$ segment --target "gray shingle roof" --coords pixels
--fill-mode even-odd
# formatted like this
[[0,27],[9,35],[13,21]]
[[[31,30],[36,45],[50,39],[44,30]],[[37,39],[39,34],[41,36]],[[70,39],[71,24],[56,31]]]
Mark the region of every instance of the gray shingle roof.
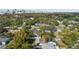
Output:
[[0,42],[5,42],[9,40],[9,38],[5,37],[0,37]]

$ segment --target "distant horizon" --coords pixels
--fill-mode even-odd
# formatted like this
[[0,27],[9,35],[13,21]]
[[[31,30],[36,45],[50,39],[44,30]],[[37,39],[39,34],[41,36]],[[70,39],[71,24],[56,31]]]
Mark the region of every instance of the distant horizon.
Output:
[[56,12],[79,12],[79,9],[4,9],[0,9],[0,13],[4,13],[8,11],[6,10],[9,10],[11,12],[14,10],[19,10],[17,11],[24,10],[27,12],[51,12],[49,13]]

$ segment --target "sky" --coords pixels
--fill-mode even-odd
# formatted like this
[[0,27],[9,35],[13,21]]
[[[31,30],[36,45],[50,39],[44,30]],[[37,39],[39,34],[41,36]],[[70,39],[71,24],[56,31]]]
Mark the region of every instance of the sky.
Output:
[[[56,12],[54,11],[59,12],[63,12],[61,11],[65,12],[69,11],[67,12],[79,12],[79,0],[0,0],[0,11],[6,11],[2,9],[37,9],[44,10],[53,11]],[[49,9],[51,10],[48,10]]]
[[0,9],[78,9],[79,7],[79,0],[0,0]]

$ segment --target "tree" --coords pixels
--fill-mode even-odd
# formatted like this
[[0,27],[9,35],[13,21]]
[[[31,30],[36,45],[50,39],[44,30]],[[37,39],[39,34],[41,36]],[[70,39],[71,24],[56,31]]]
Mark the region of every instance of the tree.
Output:
[[68,19],[64,19],[63,22],[64,25],[67,26],[68,26]]
[[4,34],[3,33],[3,28],[0,24],[0,35]]
[[61,39],[63,42],[64,43],[69,47],[67,48],[72,48],[73,46],[79,38],[79,36],[78,32],[67,30],[69,29],[66,29],[62,30],[62,31],[60,35]]
[[47,33],[43,32],[39,35],[41,35],[41,41],[46,42],[52,41],[54,39],[52,38],[56,38],[55,37],[53,32]]
[[28,41],[29,35],[30,33],[24,29],[23,29],[21,30],[15,34],[12,40],[13,41],[9,41],[11,42],[6,46],[6,48],[19,49],[32,48],[34,47],[32,45],[34,44],[30,43],[29,45]]

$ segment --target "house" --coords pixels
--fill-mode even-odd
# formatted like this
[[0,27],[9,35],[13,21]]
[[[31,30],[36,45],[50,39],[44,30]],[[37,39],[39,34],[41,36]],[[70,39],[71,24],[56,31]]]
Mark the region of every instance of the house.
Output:
[[45,30],[45,32],[50,33],[52,31],[48,30]]
[[49,26],[51,25],[40,23],[35,23],[35,26]]
[[30,17],[31,20],[34,20],[34,17]]
[[16,30],[18,29],[14,30],[10,29],[8,33],[13,33],[13,34],[20,31],[21,30]]
[[13,34],[21,30],[23,28],[21,27],[13,26],[15,27],[4,27],[4,32],[11,33]]
[[78,24],[79,22],[77,21],[71,20],[73,21],[69,21],[69,23]]
[[[44,43],[40,43],[39,46],[39,48],[44,49],[56,49],[56,43],[52,41],[50,42]],[[38,47],[38,46],[37,45],[37,47]]]
[[35,45],[39,43],[40,43],[40,39],[41,37],[35,33],[33,34],[35,35],[31,35],[29,39],[34,40],[35,40]]
[[8,43],[6,42],[9,42],[10,38],[4,37],[0,37],[0,49],[6,47],[4,46]]

